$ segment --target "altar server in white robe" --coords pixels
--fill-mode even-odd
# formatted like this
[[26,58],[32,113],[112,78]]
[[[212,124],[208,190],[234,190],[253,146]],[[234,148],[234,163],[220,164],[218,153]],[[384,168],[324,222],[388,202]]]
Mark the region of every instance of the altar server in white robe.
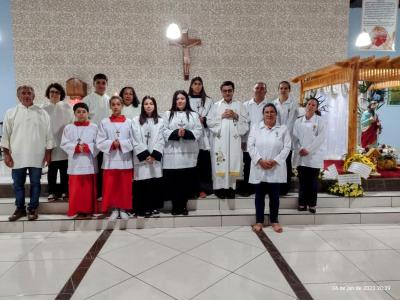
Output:
[[313,97],[308,100],[306,106],[306,112],[304,116],[296,120],[293,131],[294,141],[294,166],[297,166],[299,182],[299,199],[298,210],[303,211],[307,210],[307,205],[310,213],[316,213],[318,186],[318,178],[320,171],[323,166],[326,136],[326,125],[318,110],[319,100]]
[[213,194],[212,179],[212,172],[210,150],[210,132],[207,125],[207,122],[213,103],[212,99],[208,97],[205,91],[202,78],[200,77],[194,77],[191,82],[189,89],[190,105],[193,111],[197,112],[199,114],[199,118],[203,128],[201,136],[199,140],[199,154],[196,166],[199,186],[198,195],[201,198],[205,198],[209,194]]
[[[287,81],[281,81],[278,86],[279,97],[272,102],[278,110],[277,122],[282,125],[286,125],[291,135],[292,140],[293,138],[293,130],[294,124],[298,116],[298,109],[299,107],[297,101],[290,95],[291,89],[291,84]],[[286,160],[287,172],[287,179],[286,183],[282,183],[280,193],[282,195],[286,195],[289,191],[291,185],[292,167],[292,152],[291,150]]]
[[164,114],[164,138],[166,143],[164,150],[163,166],[165,179],[169,188],[170,197],[173,205],[172,210],[173,215],[181,214],[188,215],[187,204],[188,198],[194,194],[194,187],[195,170],[199,149],[199,145],[198,141],[202,133],[202,128],[198,114],[191,110],[188,94],[182,90],[177,90],[173,96],[171,109]]
[[150,96],[145,96],[142,101],[140,116],[135,117],[132,124],[134,144],[134,169],[133,210],[138,217],[150,217],[152,214],[159,215],[159,209],[163,207],[163,200],[161,192],[163,187],[161,179],[162,177],[162,160],[164,145],[165,143],[163,133],[164,128],[163,123],[163,119],[158,116],[156,100]]
[[[102,120],[109,117],[111,112],[109,106],[109,101],[110,97],[106,93],[108,79],[106,75],[101,73],[99,73],[94,76],[93,81],[94,92],[83,98],[82,102],[87,104],[90,110],[89,115],[89,120],[99,127]],[[100,201],[102,197],[102,184],[103,182],[102,177],[103,171],[100,169],[98,173],[97,180],[97,195]],[[97,155],[98,165],[100,166],[102,165],[103,157],[103,153],[101,152]]]
[[17,96],[20,102],[16,107],[7,110],[4,118],[3,133],[0,145],[3,148],[4,162],[12,171],[13,187],[16,199],[15,203],[16,209],[14,213],[9,217],[9,221],[15,221],[26,215],[25,200],[25,184],[27,172],[29,170],[30,186],[30,201],[28,207],[28,220],[36,220],[38,217],[38,210],[41,187],[40,181],[42,173],[42,167],[47,165],[51,159],[51,150],[54,146],[53,135],[51,131],[50,118],[46,111],[33,103],[35,96],[34,89],[30,86],[24,85],[17,88]]
[[84,103],[76,103],[73,108],[76,121],[72,124],[67,125],[64,129],[60,147],[67,153],[68,157],[69,191],[69,204],[68,215],[73,216],[77,214],[79,218],[91,217],[92,214],[98,212],[97,205],[96,173],[98,172],[98,168],[96,156],[99,151],[95,145],[98,129],[97,125],[88,121],[89,107]]
[[[247,101],[243,104],[247,114],[247,119],[250,129],[254,125],[259,123],[263,118],[263,114],[262,112],[265,105],[269,102],[266,98],[267,88],[265,82],[257,82],[253,88],[253,98]],[[246,197],[252,194],[254,194],[255,190],[254,185],[250,184],[249,181],[250,168],[251,164],[251,159],[247,149],[248,133],[242,137],[243,163],[243,182],[240,188],[239,194]]]
[[213,185],[216,196],[220,198],[235,198],[236,180],[241,175],[242,161],[241,138],[249,129],[246,117],[246,112],[241,102],[233,101],[234,87],[234,83],[230,81],[226,81],[221,84],[220,88],[223,99],[217,102],[213,106],[212,111],[208,122],[208,126],[212,134],[212,149]]
[[[68,156],[60,147],[61,139],[65,126],[73,122],[74,120],[74,116],[72,108],[67,102],[63,101],[65,98],[65,89],[58,83],[52,83],[46,88],[45,96],[50,100],[42,108],[49,114],[55,147],[52,151],[51,156],[51,161],[48,167],[47,177],[48,181],[48,201],[53,201],[60,197],[64,200],[66,200],[68,196],[68,176],[67,172],[68,164]],[[58,171],[60,175],[60,186],[57,186],[57,175]]]
[[122,114],[127,118],[132,120],[135,117],[140,115],[141,111],[140,103],[135,91],[133,87],[128,86],[123,88],[122,88],[119,94],[119,95],[123,100],[124,106],[123,104]]
[[278,233],[282,232],[282,228],[279,223],[278,219],[279,209],[279,199],[280,183],[286,182],[286,159],[291,147],[291,139],[287,127],[276,122],[277,116],[277,108],[271,103],[264,105],[263,114],[263,120],[258,124],[254,124],[250,132],[248,140],[248,149],[251,160],[252,158],[249,182],[256,185],[255,201],[256,215],[256,223],[252,229],[257,232],[262,230],[264,222],[265,206],[265,197],[267,193],[269,197],[269,218],[273,230]]
[[111,209],[110,221],[114,221],[119,217],[125,220],[129,218],[127,211],[132,209],[132,191],[133,169],[133,163],[132,152],[133,148],[132,125],[132,121],[121,114],[123,102],[119,96],[112,96],[110,99],[110,107],[112,111],[112,115],[108,118],[103,119],[100,124],[96,144],[99,150],[104,153],[104,157],[102,165],[103,173],[103,193],[102,210],[105,214]]

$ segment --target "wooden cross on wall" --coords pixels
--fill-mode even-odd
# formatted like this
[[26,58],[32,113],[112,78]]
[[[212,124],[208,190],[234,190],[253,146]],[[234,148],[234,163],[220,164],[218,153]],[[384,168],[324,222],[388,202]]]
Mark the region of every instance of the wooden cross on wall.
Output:
[[183,66],[184,80],[189,80],[190,56],[190,48],[196,46],[201,45],[201,40],[199,39],[195,39],[189,38],[188,33],[188,29],[183,29],[181,39],[177,41],[170,41],[168,44],[182,47],[183,51]]

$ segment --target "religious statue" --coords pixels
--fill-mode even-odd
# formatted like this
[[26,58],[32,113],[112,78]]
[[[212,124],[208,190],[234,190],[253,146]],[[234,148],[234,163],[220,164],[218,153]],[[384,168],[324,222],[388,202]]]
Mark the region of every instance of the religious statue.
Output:
[[366,110],[362,113],[361,120],[361,131],[362,129],[361,138],[361,146],[364,148],[376,147],[378,143],[378,135],[381,133],[382,129],[381,123],[377,114],[376,110],[378,106],[378,102],[375,100],[371,100]]

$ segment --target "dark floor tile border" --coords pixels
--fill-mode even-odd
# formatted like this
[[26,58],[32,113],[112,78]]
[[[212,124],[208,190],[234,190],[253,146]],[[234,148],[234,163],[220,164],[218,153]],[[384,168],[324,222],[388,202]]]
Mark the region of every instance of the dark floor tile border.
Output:
[[98,238],[94,243],[80,263],[66,283],[59,293],[55,299],[59,300],[63,300],[70,299],[76,290],[89,269],[100,251],[113,231],[113,229],[108,230],[104,230]]
[[283,257],[280,252],[266,234],[263,230],[256,232],[256,234],[265,247],[280,270],[299,300],[312,300],[313,298],[302,283],[293,270],[286,261]]

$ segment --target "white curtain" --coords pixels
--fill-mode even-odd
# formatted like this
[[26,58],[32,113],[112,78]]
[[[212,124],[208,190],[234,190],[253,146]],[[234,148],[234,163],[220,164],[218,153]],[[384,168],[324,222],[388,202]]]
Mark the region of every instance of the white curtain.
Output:
[[349,84],[339,84],[318,89],[316,97],[322,100],[326,100],[320,105],[324,106],[326,111],[322,111],[322,115],[327,123],[327,139],[325,147],[326,153],[325,159],[343,159],[343,155],[347,153],[348,135],[348,96]]

